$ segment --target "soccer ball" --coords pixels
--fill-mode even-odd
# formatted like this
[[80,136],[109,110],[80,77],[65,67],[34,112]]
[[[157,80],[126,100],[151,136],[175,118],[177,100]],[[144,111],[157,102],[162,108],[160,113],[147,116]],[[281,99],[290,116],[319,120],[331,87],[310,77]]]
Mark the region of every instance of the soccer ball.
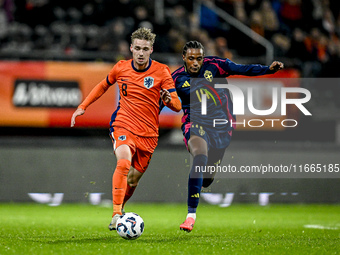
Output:
[[136,239],[141,236],[144,230],[144,221],[138,214],[130,212],[126,213],[119,218],[117,222],[117,232],[122,238],[130,240]]

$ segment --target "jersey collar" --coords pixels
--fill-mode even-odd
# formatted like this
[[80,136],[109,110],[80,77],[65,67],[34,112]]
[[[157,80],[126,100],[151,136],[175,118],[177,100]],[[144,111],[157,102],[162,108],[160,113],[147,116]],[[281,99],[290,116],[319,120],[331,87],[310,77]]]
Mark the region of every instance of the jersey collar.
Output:
[[151,66],[152,62],[152,60],[153,59],[149,58],[149,64],[145,69],[141,70],[139,70],[134,67],[134,62],[132,58],[131,64],[133,69],[137,72],[144,72],[148,70]]

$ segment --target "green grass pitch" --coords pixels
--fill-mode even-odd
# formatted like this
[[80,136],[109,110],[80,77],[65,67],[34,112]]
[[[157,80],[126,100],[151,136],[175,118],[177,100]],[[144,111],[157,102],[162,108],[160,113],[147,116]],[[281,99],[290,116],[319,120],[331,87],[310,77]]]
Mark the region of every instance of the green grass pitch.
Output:
[[145,222],[145,230],[142,236],[136,240],[124,240],[114,231],[109,231],[107,227],[111,219],[111,208],[80,204],[63,204],[57,207],[35,204],[0,204],[0,254],[131,254],[278,254],[340,254],[340,205],[271,205],[263,207],[256,205],[240,205],[236,204],[226,208],[204,204],[199,205],[198,218],[194,229],[190,234],[179,230],[179,226],[184,220],[186,213],[186,206],[182,204],[143,204],[131,203],[127,205],[126,210],[140,214]]

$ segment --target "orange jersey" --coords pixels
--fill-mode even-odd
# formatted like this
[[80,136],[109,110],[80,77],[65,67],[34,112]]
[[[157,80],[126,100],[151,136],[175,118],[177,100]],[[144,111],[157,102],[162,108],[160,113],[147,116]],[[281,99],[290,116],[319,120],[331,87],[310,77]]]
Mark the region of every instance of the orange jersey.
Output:
[[[109,87],[117,82],[119,89],[120,97],[117,109],[112,115],[111,119],[110,126],[122,127],[139,136],[154,137],[158,137],[159,119],[159,111],[160,89],[166,89],[171,92],[175,90],[174,83],[169,68],[165,65],[150,59],[150,65],[144,70],[138,70],[134,68],[132,59],[119,61],[112,69],[106,79],[99,83],[79,107],[83,109],[99,98]],[[171,93],[172,99],[170,103],[179,111],[180,109],[180,103],[176,92]]]

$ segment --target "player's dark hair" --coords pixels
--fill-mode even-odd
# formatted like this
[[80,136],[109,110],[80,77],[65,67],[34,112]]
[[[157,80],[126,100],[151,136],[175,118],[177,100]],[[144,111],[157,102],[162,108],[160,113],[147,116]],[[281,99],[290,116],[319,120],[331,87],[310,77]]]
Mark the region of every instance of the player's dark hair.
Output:
[[188,49],[202,49],[204,53],[204,47],[200,42],[196,41],[190,41],[188,42],[184,45],[182,54],[185,56],[187,52]]

